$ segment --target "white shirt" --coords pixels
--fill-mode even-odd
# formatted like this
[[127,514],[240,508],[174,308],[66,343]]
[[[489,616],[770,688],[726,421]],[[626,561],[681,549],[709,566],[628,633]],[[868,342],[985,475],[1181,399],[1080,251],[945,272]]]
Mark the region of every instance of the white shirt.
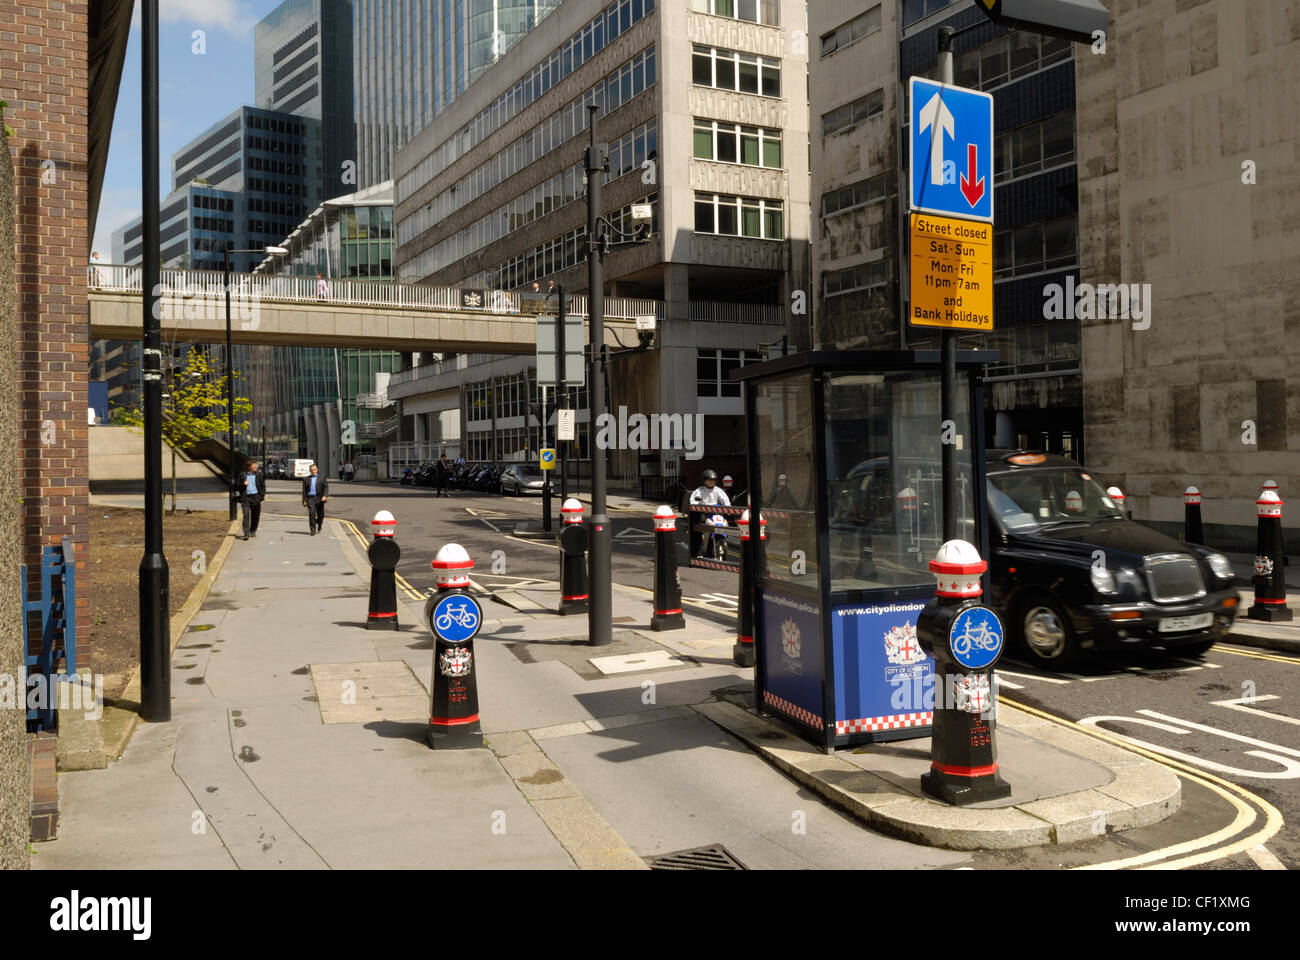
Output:
[[730,502],[728,496],[721,488],[716,486],[712,488],[702,485],[692,492],[690,500],[691,504],[698,504],[730,507]]

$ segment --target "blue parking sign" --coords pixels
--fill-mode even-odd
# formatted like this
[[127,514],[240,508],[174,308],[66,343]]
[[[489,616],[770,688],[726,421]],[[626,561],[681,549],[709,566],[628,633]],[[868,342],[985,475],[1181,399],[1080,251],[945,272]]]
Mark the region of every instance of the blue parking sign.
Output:
[[990,94],[912,76],[909,82],[910,116],[910,204],[912,211],[993,222],[993,99]]

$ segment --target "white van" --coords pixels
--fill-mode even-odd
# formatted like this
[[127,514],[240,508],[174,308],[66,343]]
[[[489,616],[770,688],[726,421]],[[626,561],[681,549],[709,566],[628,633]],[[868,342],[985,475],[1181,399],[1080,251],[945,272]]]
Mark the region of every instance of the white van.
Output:
[[316,461],[309,459],[294,459],[290,461],[292,472],[292,476],[296,478],[304,478],[310,476],[310,468]]

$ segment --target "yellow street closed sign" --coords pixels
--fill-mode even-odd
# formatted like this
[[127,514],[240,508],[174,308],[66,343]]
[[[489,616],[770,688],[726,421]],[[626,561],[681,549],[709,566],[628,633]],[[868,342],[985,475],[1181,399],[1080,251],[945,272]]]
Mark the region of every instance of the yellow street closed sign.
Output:
[[913,325],[986,330],[993,330],[993,226],[988,223],[922,214],[911,214],[910,271],[910,321]]

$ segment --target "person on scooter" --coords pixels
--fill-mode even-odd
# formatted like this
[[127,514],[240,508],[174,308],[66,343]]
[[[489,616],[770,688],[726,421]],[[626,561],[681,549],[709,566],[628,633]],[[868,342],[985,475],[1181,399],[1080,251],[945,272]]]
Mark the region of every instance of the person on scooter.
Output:
[[[727,495],[717,484],[717,473],[711,469],[706,469],[702,476],[702,484],[690,494],[690,505],[730,506],[730,501]],[[714,534],[709,535],[710,544],[702,544],[703,538],[695,529],[695,524],[691,523],[691,556],[703,557],[706,555],[704,548],[711,545]]]

